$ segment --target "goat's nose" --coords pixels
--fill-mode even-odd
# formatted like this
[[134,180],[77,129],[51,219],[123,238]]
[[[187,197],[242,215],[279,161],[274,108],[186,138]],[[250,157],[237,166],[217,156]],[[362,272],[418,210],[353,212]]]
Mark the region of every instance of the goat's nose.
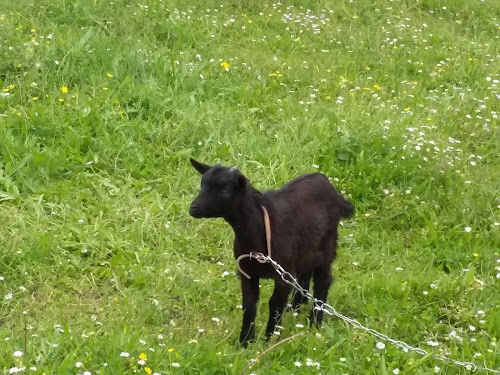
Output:
[[200,213],[200,209],[198,205],[194,203],[193,202],[190,206],[189,210],[189,214],[194,217],[197,218],[199,218],[201,216]]

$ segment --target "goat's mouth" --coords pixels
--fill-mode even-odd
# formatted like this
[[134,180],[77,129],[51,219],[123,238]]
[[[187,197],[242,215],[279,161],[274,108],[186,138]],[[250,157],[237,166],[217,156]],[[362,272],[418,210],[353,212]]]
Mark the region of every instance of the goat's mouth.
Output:
[[192,204],[189,209],[189,213],[192,217],[197,218],[202,218],[203,216],[202,211],[198,205],[194,204]]

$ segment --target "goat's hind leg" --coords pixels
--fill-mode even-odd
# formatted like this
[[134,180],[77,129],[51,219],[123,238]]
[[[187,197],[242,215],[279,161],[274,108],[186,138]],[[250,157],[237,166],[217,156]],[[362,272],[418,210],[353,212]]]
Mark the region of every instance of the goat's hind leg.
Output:
[[[305,304],[308,300],[304,295],[297,290],[295,290],[293,294],[292,304],[292,309],[296,311],[298,311],[299,310],[301,305]],[[301,287],[303,289],[308,292],[309,292],[312,274],[311,272],[299,276],[297,280]]]
[[[333,278],[331,274],[330,264],[328,264],[316,269],[313,273],[313,279],[314,283],[313,290],[314,290],[313,295],[315,299],[323,301],[325,303],[327,302],[328,290],[333,281]],[[314,323],[317,327],[321,326],[322,321],[323,317],[323,311],[319,309],[316,309],[316,304],[314,304],[309,317],[311,328]]]

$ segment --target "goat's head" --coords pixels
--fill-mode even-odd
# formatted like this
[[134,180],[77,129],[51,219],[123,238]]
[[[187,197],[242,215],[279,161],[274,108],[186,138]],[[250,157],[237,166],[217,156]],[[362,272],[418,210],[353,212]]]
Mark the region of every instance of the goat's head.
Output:
[[234,211],[238,209],[244,199],[247,186],[247,180],[239,170],[235,167],[230,168],[221,166],[218,162],[215,166],[206,165],[190,158],[191,163],[196,170],[202,174],[201,183],[201,191],[191,204],[189,210],[190,215],[196,218],[221,217],[228,217],[232,215]]

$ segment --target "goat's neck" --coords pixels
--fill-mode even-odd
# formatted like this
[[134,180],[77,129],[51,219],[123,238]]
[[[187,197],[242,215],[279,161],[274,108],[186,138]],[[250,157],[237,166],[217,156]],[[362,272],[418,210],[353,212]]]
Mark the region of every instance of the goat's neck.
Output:
[[264,251],[266,246],[265,235],[265,228],[262,208],[260,202],[253,197],[249,197],[235,214],[230,217],[227,217],[226,220],[232,227],[235,233],[235,240],[236,246],[235,251],[239,252]]

